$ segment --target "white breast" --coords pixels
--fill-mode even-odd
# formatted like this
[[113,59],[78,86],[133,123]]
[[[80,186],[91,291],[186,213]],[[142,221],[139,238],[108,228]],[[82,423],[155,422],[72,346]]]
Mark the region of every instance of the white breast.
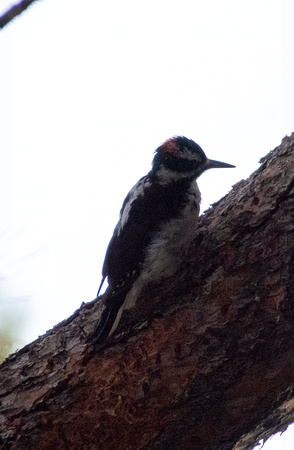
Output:
[[172,276],[185,258],[189,246],[195,235],[199,213],[200,195],[199,188],[194,180],[188,193],[187,203],[177,218],[172,219],[162,225],[160,230],[149,246],[148,251],[138,278],[127,295],[124,307],[128,310],[134,306],[136,299],[144,285],[151,281]]

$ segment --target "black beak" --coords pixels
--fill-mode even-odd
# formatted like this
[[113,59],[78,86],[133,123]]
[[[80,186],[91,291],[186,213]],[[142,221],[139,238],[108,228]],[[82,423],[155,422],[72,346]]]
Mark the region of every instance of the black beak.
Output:
[[216,168],[235,168],[236,166],[226,163],[214,160],[207,159],[206,166],[206,171],[207,169]]

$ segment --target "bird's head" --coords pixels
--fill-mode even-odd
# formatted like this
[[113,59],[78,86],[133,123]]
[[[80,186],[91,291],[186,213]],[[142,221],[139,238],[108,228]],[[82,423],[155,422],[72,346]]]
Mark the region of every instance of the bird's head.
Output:
[[208,159],[201,147],[192,140],[182,136],[175,136],[165,141],[162,145],[157,148],[153,161],[152,170],[159,179],[161,183],[167,183],[184,179],[196,179],[205,171],[211,168],[232,168],[236,166],[225,163]]

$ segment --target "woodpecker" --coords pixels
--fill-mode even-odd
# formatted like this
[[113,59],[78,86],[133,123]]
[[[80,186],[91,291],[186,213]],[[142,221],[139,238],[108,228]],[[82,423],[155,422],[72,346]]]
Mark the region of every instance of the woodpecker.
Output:
[[105,305],[100,321],[88,339],[93,343],[101,343],[114,333],[119,323],[123,311],[133,308],[140,293],[145,285],[151,281],[156,281],[173,275],[183,260],[196,231],[201,199],[200,193],[196,180],[204,171],[213,168],[232,168],[236,166],[225,163],[208,159],[201,147],[192,140],[182,136],[176,136],[167,140],[156,149],[151,171],[145,176],[140,179],[130,191],[124,201],[120,212],[120,216],[107,249],[102,271],[102,280],[97,295],[98,297],[105,279],[108,278],[108,287],[104,295]]

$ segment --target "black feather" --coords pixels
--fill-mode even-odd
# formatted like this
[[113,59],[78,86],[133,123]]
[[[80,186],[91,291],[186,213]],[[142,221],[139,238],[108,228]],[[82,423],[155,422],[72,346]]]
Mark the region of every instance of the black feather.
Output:
[[[141,265],[146,257],[146,250],[163,223],[167,223],[171,219],[179,214],[179,212],[185,205],[187,189],[191,181],[185,179],[168,186],[165,186],[158,183],[151,182],[149,186],[144,189],[144,195],[138,196],[132,203],[127,221],[119,232],[116,228],[108,247],[106,254],[102,272],[103,278],[108,277],[109,284],[113,289],[117,286],[122,286],[125,291],[126,286],[130,287],[138,275]],[[154,174],[150,173],[139,181],[139,183],[151,181]],[[129,200],[130,193],[126,198],[121,211],[121,216]]]
[[99,344],[105,341],[109,334],[111,330],[117,316],[119,310],[123,303],[125,298],[125,294],[119,296],[115,295],[110,296],[106,290],[105,297],[105,306],[103,311],[99,322],[92,333],[87,337],[87,341],[95,344]]
[[[154,175],[151,171],[136,184],[135,189],[140,183],[144,185],[144,195],[137,195],[132,201],[128,216],[122,226],[120,221],[114,232],[111,240],[108,246],[102,271],[102,280],[98,292],[97,297],[104,281],[107,277],[109,286],[103,297],[105,305],[100,321],[87,340],[96,344],[105,341],[115,322],[118,313],[124,302],[126,296],[139,274],[146,255],[146,250],[163,223],[178,215],[180,210],[185,206],[186,192],[191,180],[181,180],[168,186],[155,183],[153,179]],[[133,194],[131,190],[123,204],[121,211],[121,218]]]
[[98,297],[102,287],[105,280],[105,277],[103,277],[100,284],[97,294],[97,298]]

